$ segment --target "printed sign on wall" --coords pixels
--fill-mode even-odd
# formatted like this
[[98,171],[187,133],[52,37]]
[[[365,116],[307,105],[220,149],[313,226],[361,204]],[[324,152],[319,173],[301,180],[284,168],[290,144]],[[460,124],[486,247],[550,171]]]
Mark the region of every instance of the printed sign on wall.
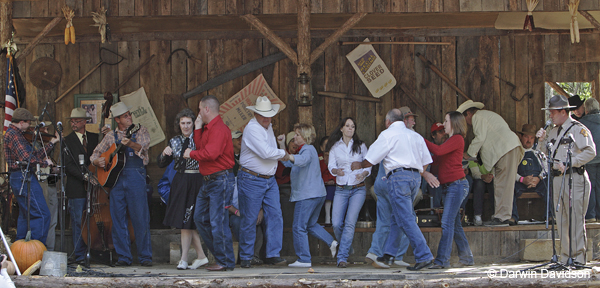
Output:
[[363,82],[367,87],[372,95],[377,98],[382,96],[393,88],[396,84],[396,80],[374,49],[372,45],[368,44],[361,44],[346,56]]

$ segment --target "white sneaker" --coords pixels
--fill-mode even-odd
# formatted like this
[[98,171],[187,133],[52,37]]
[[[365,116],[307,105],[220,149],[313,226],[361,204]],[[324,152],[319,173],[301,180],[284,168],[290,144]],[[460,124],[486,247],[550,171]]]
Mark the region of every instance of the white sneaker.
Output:
[[194,270],[204,265],[205,265],[209,262],[207,257],[206,257],[202,259],[196,259],[189,268],[190,269]]
[[483,225],[483,221],[482,220],[481,215],[475,215],[474,220],[474,225],[477,226],[481,226]]
[[300,268],[309,268],[311,267],[311,263],[305,263],[297,261],[295,261],[295,262],[288,265],[289,267]]
[[188,263],[186,261],[180,260],[177,267],[178,270],[184,270],[188,268]]
[[373,267],[383,269],[388,269],[391,267],[387,265],[382,262],[378,261],[377,260],[376,258],[371,264]]
[[376,261],[377,257],[376,255],[372,253],[368,253],[365,257],[365,261],[368,263],[374,263],[372,262]]
[[394,263],[394,265],[404,267],[406,267],[413,266],[401,260],[395,260]]
[[334,259],[337,251],[338,242],[335,240],[334,240],[331,245],[330,248],[331,254]]

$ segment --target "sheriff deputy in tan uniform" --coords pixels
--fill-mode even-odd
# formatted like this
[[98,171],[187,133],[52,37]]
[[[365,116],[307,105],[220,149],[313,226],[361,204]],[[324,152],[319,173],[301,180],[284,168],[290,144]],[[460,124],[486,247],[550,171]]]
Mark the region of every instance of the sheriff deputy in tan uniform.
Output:
[[[561,262],[567,263],[569,255],[569,247],[567,243],[571,242],[573,260],[582,264],[586,264],[586,241],[585,222],[584,218],[587,210],[591,188],[589,178],[584,165],[596,156],[596,148],[591,133],[585,126],[571,117],[567,109],[574,108],[568,104],[567,98],[561,95],[555,95],[550,99],[548,108],[542,108],[542,110],[550,110],[550,116],[555,126],[550,131],[546,140],[546,131],[542,128],[536,134],[540,141],[539,149],[555,160],[552,170],[554,176],[553,185],[553,197],[555,205],[559,202],[560,206],[556,216],[561,244]],[[569,239],[569,201],[568,178],[565,179],[565,189],[559,199],[560,190],[563,179],[563,173],[567,173],[566,177],[570,177],[568,169],[564,164],[567,160],[567,152],[569,145],[565,139],[569,137],[571,134],[574,141],[572,145],[572,166],[573,170],[572,205],[571,239]],[[546,147],[547,142],[553,143],[549,150]]]

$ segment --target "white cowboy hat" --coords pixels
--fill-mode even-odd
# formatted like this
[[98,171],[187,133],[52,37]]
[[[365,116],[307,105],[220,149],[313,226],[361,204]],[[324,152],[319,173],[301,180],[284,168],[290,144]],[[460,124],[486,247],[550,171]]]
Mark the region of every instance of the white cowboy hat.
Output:
[[111,114],[111,118],[114,118],[122,115],[129,111],[131,108],[126,105],[125,103],[121,102],[117,102],[117,103],[111,106],[110,110]]
[[280,104],[271,104],[271,102],[268,98],[267,96],[259,96],[256,101],[256,105],[254,106],[247,106],[246,108],[255,112],[259,114],[264,117],[272,117],[276,115],[280,107]]
[[72,109],[70,116],[71,117],[65,117],[68,119],[78,118],[85,119],[92,119],[92,117],[87,116],[86,110],[80,107]]
[[474,108],[482,109],[484,106],[484,104],[480,102],[475,102],[471,100],[468,100],[464,102],[457,108],[456,112],[457,110],[459,113],[463,113],[470,108],[476,107]]

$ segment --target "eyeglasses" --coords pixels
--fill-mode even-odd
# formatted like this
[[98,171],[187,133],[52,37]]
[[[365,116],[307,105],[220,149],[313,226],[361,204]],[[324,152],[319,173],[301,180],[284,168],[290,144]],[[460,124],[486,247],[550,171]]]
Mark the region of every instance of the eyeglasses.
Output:
[[119,116],[118,117],[122,119],[123,118],[127,118],[132,117],[131,113],[129,112],[127,112]]

